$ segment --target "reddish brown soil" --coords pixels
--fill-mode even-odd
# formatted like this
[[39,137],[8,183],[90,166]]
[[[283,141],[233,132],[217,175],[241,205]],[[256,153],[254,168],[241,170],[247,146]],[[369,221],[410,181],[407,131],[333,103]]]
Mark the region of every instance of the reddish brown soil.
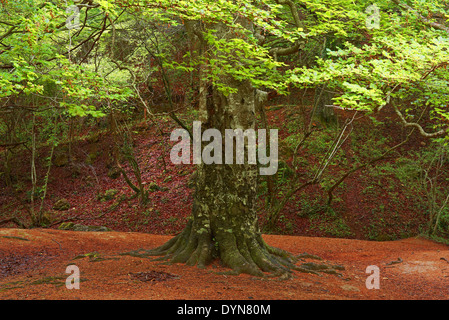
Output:
[[[200,300],[239,299],[273,299],[280,300],[305,299],[449,299],[449,246],[417,238],[383,242],[312,237],[264,235],[268,244],[299,254],[305,252],[323,257],[324,262],[343,265],[345,269],[341,276],[326,274],[320,276],[295,272],[293,279],[285,280],[274,278],[257,278],[247,275],[232,276],[216,274],[227,269],[215,263],[204,270],[180,264],[164,265],[149,259],[118,254],[141,248],[153,248],[167,241],[170,236],[128,232],[78,232],[47,229],[0,229],[0,299],[66,299],[73,300],[107,299],[120,300],[131,299],[166,300],[181,299]],[[64,283],[69,274],[64,273],[68,264],[77,264],[81,274],[80,290],[68,290]],[[365,282],[369,274],[365,273],[368,265],[377,265],[380,269],[380,289],[367,290]],[[81,256],[95,251],[98,255]],[[394,260],[403,262],[391,264]]]
[[[318,255],[328,262],[345,266],[342,276],[330,275],[320,276],[295,272],[294,279],[282,280],[274,278],[259,279],[247,275],[233,276],[216,274],[227,269],[216,263],[204,270],[183,265],[162,265],[147,259],[117,254],[141,248],[153,248],[167,241],[171,234],[181,231],[191,211],[192,191],[187,183],[194,166],[176,166],[170,163],[168,133],[176,126],[169,122],[162,122],[166,134],[161,138],[154,127],[143,123],[135,127],[133,133],[134,149],[144,184],[155,183],[163,189],[150,192],[150,204],[141,207],[138,198],[130,199],[133,193],[122,178],[112,179],[108,176],[112,139],[107,133],[100,135],[98,141],[87,139],[73,144],[73,162],[63,167],[52,166],[47,193],[43,208],[49,215],[52,223],[50,229],[0,229],[0,299],[282,299],[449,299],[449,252],[447,246],[416,238],[384,242],[330,238],[333,224],[326,225],[325,215],[318,212],[314,221],[300,214],[304,204],[316,199],[327,200],[319,186],[313,186],[292,198],[285,208],[274,232],[291,235],[266,235],[265,238],[270,245],[298,254],[305,252]],[[396,238],[419,234],[420,226],[426,223],[426,217],[411,199],[406,198],[398,180],[377,181],[376,194],[363,193],[363,189],[374,181],[364,181],[363,171],[352,174],[345,182],[348,187],[339,189],[334,193],[343,201],[333,204],[350,229],[352,235],[343,236],[361,239],[388,239],[385,234]],[[30,155],[25,152],[14,160],[14,185],[8,187],[0,179],[0,220],[15,216],[29,226],[29,215],[25,209],[30,206],[25,194],[31,190],[29,178]],[[284,139],[288,134],[286,123],[296,111],[283,108],[270,110],[267,115],[271,128],[279,128],[279,136]],[[90,225],[104,225],[116,231],[105,233],[60,231],[58,221],[69,221]],[[65,288],[66,266],[73,262],[80,268],[82,281],[80,290],[69,290]],[[368,290],[365,285],[366,269],[370,264],[380,267],[380,290]],[[48,148],[42,147],[38,153],[37,169],[40,186],[47,171]],[[404,132],[392,124],[385,124],[386,135],[392,138],[391,147],[402,140]],[[60,212],[52,209],[55,202],[63,197],[70,201],[70,210]],[[115,189],[119,192],[113,200],[101,201],[96,197],[109,189]],[[376,224],[379,219],[373,212],[382,205],[385,209],[385,227]],[[414,136],[403,150],[420,148],[425,142]],[[330,176],[340,177],[347,168],[329,167]],[[317,154],[305,154],[311,165],[321,159]],[[349,162],[354,151],[348,142],[344,147]],[[99,254],[72,260],[77,256],[95,252]],[[384,190],[393,183],[394,196]],[[111,209],[122,195],[128,198]],[[86,162],[86,155],[95,155],[94,161]],[[122,165],[134,180],[126,161]],[[264,211],[260,209],[260,222],[264,222]],[[39,210],[40,202],[36,196],[35,210]],[[379,234],[369,235],[372,226]],[[12,222],[0,227],[17,227]],[[342,119],[352,115],[340,113]],[[402,263],[388,264],[399,259]],[[389,115],[382,115],[387,121]],[[265,200],[261,197],[261,207]]]

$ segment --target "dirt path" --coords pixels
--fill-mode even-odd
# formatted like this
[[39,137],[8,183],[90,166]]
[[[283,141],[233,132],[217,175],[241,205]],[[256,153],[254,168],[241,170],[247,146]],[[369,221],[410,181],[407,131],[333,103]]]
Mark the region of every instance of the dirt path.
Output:
[[[324,261],[345,266],[342,276],[324,274],[320,276],[295,272],[295,277],[289,280],[261,279],[246,275],[234,276],[216,274],[227,270],[215,263],[205,270],[183,265],[163,265],[145,258],[119,254],[127,251],[158,246],[171,237],[138,233],[104,232],[79,232],[42,229],[25,230],[15,229],[0,229],[0,299],[167,299],[209,300],[224,299],[274,299],[278,300],[301,299],[449,299],[449,246],[420,239],[410,239],[386,242],[374,242],[355,240],[268,235],[264,236],[268,244],[299,254],[305,252],[320,256]],[[81,281],[79,290],[68,290],[64,283],[69,274],[64,273],[68,264],[74,264],[80,269]],[[367,290],[365,282],[368,276],[366,267],[374,264],[380,268],[380,289]]]

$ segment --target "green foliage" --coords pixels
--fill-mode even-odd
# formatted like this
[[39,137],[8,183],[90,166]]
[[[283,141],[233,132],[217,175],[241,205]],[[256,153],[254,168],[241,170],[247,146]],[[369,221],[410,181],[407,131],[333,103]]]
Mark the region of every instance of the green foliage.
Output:
[[351,146],[354,151],[354,160],[360,163],[364,163],[370,160],[378,157],[382,155],[388,148],[387,143],[390,137],[383,136],[381,130],[374,128],[370,130],[355,130],[351,136]]
[[[122,101],[128,97],[130,93],[129,89],[119,87],[111,83],[106,83],[101,75],[91,71],[83,65],[73,63],[61,43],[57,47],[54,44],[56,37],[66,38],[69,44],[68,31],[65,27],[65,5],[61,2],[21,1],[17,3],[8,2],[3,3],[2,23],[0,23],[0,30],[2,34],[2,41],[5,49],[0,56],[0,98],[9,98],[16,96],[25,98],[32,96],[47,103],[39,105],[44,109],[49,105],[55,108],[63,107],[70,116],[79,116],[92,115],[96,118],[105,115],[88,102],[93,99],[97,101],[105,100],[114,101]],[[15,30],[24,30],[19,33]]]
[[[377,29],[365,30],[359,14],[352,14],[352,10],[364,12],[360,6],[364,3],[361,1],[347,5],[346,14],[354,19],[345,20],[345,29],[357,26],[358,34],[348,34],[340,33],[341,45],[333,50],[328,49],[324,58],[318,58],[316,67],[299,67],[290,71],[289,83],[301,86],[314,86],[325,83],[331,88],[342,93],[333,100],[343,108],[355,109],[367,112],[371,112],[387,106],[394,100],[407,119],[416,118],[419,109],[425,106],[429,108],[434,119],[439,119],[435,129],[447,127],[449,94],[449,80],[447,71],[449,40],[444,30],[433,28],[424,22],[421,15],[426,16],[432,10],[446,13],[442,4],[432,0],[430,9],[422,2],[415,1],[414,7],[417,11],[407,10],[390,1],[379,2],[381,27]],[[403,107],[406,101],[412,101],[412,107]]]
[[[291,87],[312,88],[324,85],[336,93],[332,104],[370,114],[387,107],[403,116],[402,122],[418,124],[423,116],[429,116],[431,123],[423,128],[426,132],[446,131],[449,120],[449,76],[446,68],[449,62],[449,39],[443,27],[448,17],[447,1],[377,1],[380,11],[380,29],[371,29],[366,26],[368,0],[296,0],[291,2],[275,0],[168,1],[137,0],[127,7],[121,1],[99,0],[80,6],[81,29],[68,30],[65,24],[67,19],[66,6],[77,3],[62,1],[21,0],[0,2],[0,100],[3,111],[0,118],[0,137],[9,143],[28,142],[35,133],[40,144],[58,145],[73,132],[72,117],[88,117],[91,125],[96,118],[117,112],[130,116],[137,100],[140,105],[151,98],[140,96],[143,87],[161,86],[170,100],[183,78],[189,75],[189,86],[200,80],[227,95],[239,89],[237,85],[231,87],[228,80],[231,76],[236,82],[249,81],[254,88],[270,89],[285,95]],[[364,190],[371,193],[384,176],[393,176],[405,185],[422,183],[423,168],[429,165],[433,155],[422,154],[423,158],[401,158],[393,165],[381,166],[377,172],[371,172],[374,182]],[[299,155],[294,166],[304,167],[319,162],[333,144],[336,132],[328,128],[315,133],[304,142],[303,149],[311,155],[312,159]],[[360,164],[383,153],[387,141],[374,130],[351,137],[357,151],[353,159]],[[296,126],[304,126],[303,120],[286,122],[293,134],[284,140],[286,161],[303,135],[294,130]],[[349,234],[343,220],[334,212],[328,211],[326,217],[339,235]],[[296,174],[282,161],[277,176],[277,184],[285,186]],[[201,49],[192,42],[188,46],[185,24],[195,22],[195,39],[202,44]],[[344,166],[348,164],[344,151],[339,149],[329,166]],[[447,226],[447,210],[442,208],[438,228]],[[327,189],[334,183],[334,178],[324,177],[320,182],[322,188]],[[448,142],[443,133],[435,142],[438,146]],[[140,185],[140,170],[133,161],[134,172]],[[199,112],[191,111],[190,117],[197,117]],[[311,204],[305,211],[317,211]],[[443,194],[442,188],[437,192],[440,199]],[[310,166],[309,171],[313,172],[318,168]]]
[[326,233],[331,236],[344,238],[351,237],[354,235],[350,228],[342,216],[331,208],[323,208],[319,215],[315,214],[311,215],[309,218],[311,222],[312,228]]

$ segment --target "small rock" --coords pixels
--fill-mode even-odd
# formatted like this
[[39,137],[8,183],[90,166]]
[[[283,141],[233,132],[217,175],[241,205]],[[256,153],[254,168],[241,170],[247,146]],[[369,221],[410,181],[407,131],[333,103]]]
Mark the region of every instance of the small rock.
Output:
[[301,282],[300,285],[305,287],[309,287],[313,286],[313,284],[309,282]]
[[53,209],[59,211],[65,211],[70,209],[70,204],[65,198],[59,200],[54,204]]
[[88,226],[79,224],[75,224],[73,228],[73,231],[98,232],[102,232],[111,231],[110,229],[104,226]]
[[92,226],[79,224],[75,224],[72,222],[67,222],[65,223],[61,223],[61,224],[58,229],[63,230],[79,231],[90,232],[101,232],[112,231],[112,230],[104,226]]
[[119,191],[115,189],[108,189],[110,190],[106,190],[104,194],[98,194],[97,199],[101,201],[107,201],[111,200],[116,196]]
[[341,286],[340,287],[340,288],[346,291],[348,291],[359,292],[360,290],[360,289],[356,287],[351,285],[346,284]]

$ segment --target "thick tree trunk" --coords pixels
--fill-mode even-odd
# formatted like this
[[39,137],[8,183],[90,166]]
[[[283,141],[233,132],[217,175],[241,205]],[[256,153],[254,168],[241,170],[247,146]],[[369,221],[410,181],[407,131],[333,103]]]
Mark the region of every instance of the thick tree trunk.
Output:
[[[192,216],[186,228],[179,234],[161,247],[149,252],[156,255],[165,255],[172,262],[178,262],[203,267],[214,259],[219,258],[227,266],[233,269],[237,273],[247,273],[260,276],[265,272],[270,272],[278,274],[287,274],[293,263],[289,258],[293,258],[289,253],[267,246],[263,240],[259,229],[255,207],[258,167],[253,164],[203,164],[198,165]],[[220,130],[224,141],[225,129],[255,129],[255,111],[254,90],[249,82],[238,82],[232,79],[227,79],[227,85],[238,90],[227,97],[210,87],[205,115],[202,125],[202,130],[213,128]]]
[[[260,235],[255,208],[257,180],[257,165],[246,164],[225,164],[199,165],[194,199],[193,214],[194,228],[216,253],[224,263],[239,272],[254,273],[259,273],[259,260],[264,259],[261,250],[264,245]],[[254,91],[250,83],[237,82],[229,78],[226,82],[229,87],[238,88],[237,92],[226,97],[218,91],[213,90],[209,96],[211,100],[207,104],[207,118],[203,129],[215,128],[221,131],[223,137],[225,137],[225,129],[255,129],[255,114]]]
[[[292,269],[308,272],[315,272],[295,265],[297,259],[288,252],[268,246],[262,238],[259,228],[255,206],[258,168],[256,164],[248,164],[247,145],[245,145],[245,162],[241,164],[233,164],[198,164],[192,215],[185,229],[179,234],[157,249],[132,254],[141,256],[162,255],[158,260],[168,260],[172,263],[182,263],[204,267],[215,259],[219,259],[235,273],[246,273],[263,277],[265,271],[275,275],[290,276]],[[223,76],[221,80],[224,85],[237,91],[226,96],[213,86],[203,87],[204,99],[200,104],[200,112],[201,130],[216,129],[222,133],[222,157],[224,161],[225,129],[255,129],[255,91],[249,81],[236,81],[230,76]],[[229,34],[224,26],[217,26],[216,30],[224,37]],[[234,156],[236,143],[234,143]]]

